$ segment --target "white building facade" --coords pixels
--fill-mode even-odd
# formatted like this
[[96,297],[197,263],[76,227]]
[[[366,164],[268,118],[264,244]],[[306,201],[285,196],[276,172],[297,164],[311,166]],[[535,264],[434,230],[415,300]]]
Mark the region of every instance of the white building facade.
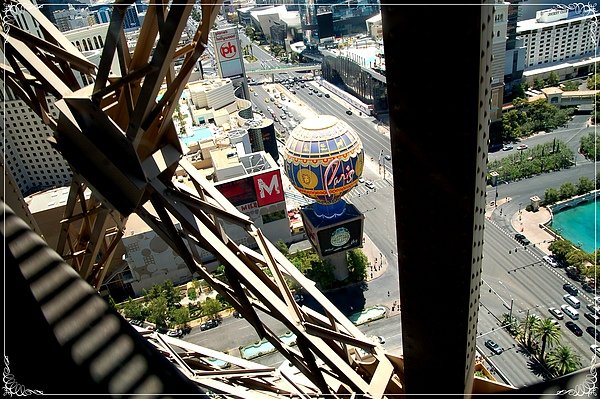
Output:
[[592,55],[598,46],[598,34],[593,30],[597,28],[596,19],[600,14],[591,12],[578,12],[559,9],[549,9],[536,12],[536,18],[519,22],[517,26],[517,34],[522,37],[526,51],[525,68],[533,67],[570,60]]

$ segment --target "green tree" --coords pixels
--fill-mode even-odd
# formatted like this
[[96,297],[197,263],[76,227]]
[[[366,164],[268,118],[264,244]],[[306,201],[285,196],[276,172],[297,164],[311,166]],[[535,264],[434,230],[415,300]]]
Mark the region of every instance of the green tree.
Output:
[[167,302],[167,305],[169,309],[176,307],[179,303],[183,297],[180,290],[174,286],[171,280],[166,280],[162,286],[162,296],[164,296]]
[[108,298],[108,302],[109,308],[113,309],[114,311],[118,311],[118,308],[116,303],[112,297],[112,296],[109,295]]
[[600,160],[600,135],[593,132],[588,135],[581,138],[580,142],[580,146],[579,150],[582,155],[591,160],[597,161]]
[[167,305],[167,299],[161,295],[160,297],[152,299],[147,305],[149,313],[148,320],[155,324],[158,327],[168,327],[167,322],[169,318],[169,309]]
[[286,256],[289,254],[289,250],[287,245],[284,241],[280,239],[275,242],[275,245],[280,252],[285,256]]
[[503,141],[512,141],[522,136],[523,135],[522,126],[525,122],[525,115],[519,110],[514,109],[507,112],[503,113],[502,118],[502,137]]
[[592,76],[588,78],[587,83],[587,88],[591,90],[597,90],[600,83],[600,73],[597,73]]
[[541,344],[540,359],[544,362],[546,347],[551,347],[559,343],[561,334],[560,329],[553,323],[551,319],[547,318],[541,320],[537,323],[532,326],[532,330],[533,336],[541,340]]
[[525,84],[517,84],[519,85],[514,85],[512,89],[513,98],[525,98],[525,91],[528,90],[528,86]]
[[577,91],[579,88],[579,82],[577,81],[567,81],[569,82],[565,82],[562,89],[564,90],[562,91]]
[[519,324],[517,319],[514,315],[512,316],[508,313],[504,313],[502,316],[502,324],[503,326],[507,326],[507,330],[510,334],[514,336],[517,335],[518,331],[518,324]]
[[315,259],[310,262],[310,269],[306,272],[306,276],[320,285],[321,289],[326,290],[334,287],[336,280],[333,271],[333,267],[328,260]]
[[552,253],[555,258],[560,262],[566,263],[567,256],[573,251],[575,250],[570,242],[566,240],[555,240],[549,245],[549,249]]
[[349,251],[348,251],[347,255],[349,275],[348,280],[351,282],[359,282],[365,280],[367,276],[367,268],[369,261],[366,255],[359,249],[354,249]]
[[173,327],[184,327],[190,320],[190,313],[188,307],[183,306],[178,308],[172,309],[169,313],[169,318]]
[[533,84],[533,88],[537,90],[539,90],[543,88],[544,86],[544,82],[543,80],[539,78],[535,78]]
[[144,321],[146,315],[145,314],[143,304],[138,301],[133,301],[131,297],[129,297],[127,302],[123,306],[123,311],[126,318],[138,320]]
[[586,176],[581,176],[583,177],[580,177],[576,188],[578,196],[589,192],[593,190],[594,190],[594,182]]
[[191,301],[195,301],[197,298],[197,291],[195,287],[190,287],[192,288],[188,289],[187,296],[188,294],[188,299]]
[[555,72],[551,72],[549,76],[545,81],[545,85],[548,86],[557,86],[559,82],[559,78],[557,74]]
[[566,182],[561,185],[559,190],[560,192],[560,196],[561,200],[567,199],[572,197],[576,195],[577,191],[577,190],[574,184],[569,182]]
[[201,306],[203,315],[207,316],[211,319],[217,319],[218,313],[221,311],[222,307],[221,302],[214,298],[209,297],[203,302]]
[[531,348],[532,341],[533,337],[533,331],[535,331],[535,327],[540,321],[540,319],[534,315],[528,315],[521,323],[519,327],[522,333],[523,340],[527,347]]
[[553,350],[548,354],[547,365],[559,376],[564,375],[579,370],[582,365],[580,356],[574,352],[572,348],[564,346],[559,346]]
[[554,188],[549,188],[545,190],[544,199],[544,203],[547,205],[553,204],[557,202],[560,198],[560,194],[558,190]]

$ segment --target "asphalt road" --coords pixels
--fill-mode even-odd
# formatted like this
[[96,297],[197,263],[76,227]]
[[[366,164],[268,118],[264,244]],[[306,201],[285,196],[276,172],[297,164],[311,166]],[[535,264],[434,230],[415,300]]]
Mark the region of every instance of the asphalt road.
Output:
[[[511,384],[519,387],[541,381],[543,372],[535,360],[501,327],[502,314],[509,312],[511,301],[513,314],[521,320],[530,312],[543,317],[551,317],[546,308],[551,306],[560,307],[565,293],[561,286],[568,281],[562,269],[554,269],[541,261],[542,253],[535,249],[522,249],[513,238],[514,233],[509,221],[510,216],[529,203],[529,199],[533,194],[542,197],[546,187],[558,187],[565,181],[576,182],[581,175],[595,179],[595,163],[578,158],[576,167],[498,186],[498,198],[511,197],[512,201],[502,206],[505,218],[494,217],[494,222],[486,221],[483,267],[483,283],[481,290],[477,345],[480,350]],[[376,191],[360,185],[344,198],[365,213],[365,232],[388,259],[389,266],[384,276],[371,281],[364,292],[365,306],[380,304],[390,305],[399,298],[395,227],[391,173],[386,173],[387,180],[380,174],[377,161],[381,150],[388,154],[390,149],[389,136],[379,133],[375,118],[346,114],[347,107],[331,94],[330,98],[309,95],[306,88],[298,90],[295,96],[291,96],[291,101],[301,102],[310,107],[318,114],[331,114],[349,123],[359,134],[364,145],[367,160],[364,176],[375,183]],[[227,318],[217,329],[201,332],[194,330],[184,339],[219,350],[230,350],[230,354],[239,356],[238,346],[253,343],[259,339],[245,320]],[[575,116],[566,128],[535,136],[523,141],[531,146],[557,138],[567,142],[572,149],[577,150],[580,137],[587,134],[590,129],[584,127],[586,116]],[[400,354],[402,346],[400,318],[396,316],[359,327],[366,335],[382,335],[386,340],[385,347],[392,353]],[[584,329],[591,324],[583,315],[576,323],[585,331],[582,337],[577,337],[564,326],[568,316],[561,323],[562,342],[574,348],[585,366],[591,358],[590,345],[596,341]],[[254,105],[268,116],[267,107],[271,107],[279,119],[282,111],[263,99],[269,96],[261,85],[254,85],[253,90],[259,95],[251,97]],[[276,66],[281,64],[258,46],[253,45],[255,56],[266,66]],[[258,363],[276,366],[284,359],[278,353],[255,359]],[[491,338],[506,349],[501,355],[494,355],[484,345],[485,340]],[[490,160],[507,155],[511,152],[500,151],[489,155]],[[591,297],[586,293],[580,293],[583,309]],[[494,198],[496,189],[488,186],[488,199]],[[284,333],[285,327],[276,322],[275,331]],[[288,106],[299,121],[303,117]],[[315,81],[310,85],[322,91]],[[275,124],[281,130],[281,124]]]

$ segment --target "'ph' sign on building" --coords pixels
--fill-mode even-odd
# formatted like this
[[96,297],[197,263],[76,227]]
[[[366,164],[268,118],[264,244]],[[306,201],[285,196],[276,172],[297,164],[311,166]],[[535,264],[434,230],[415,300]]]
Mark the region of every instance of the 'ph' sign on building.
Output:
[[218,65],[219,73],[222,78],[235,77],[243,75],[243,62],[241,49],[238,34],[236,28],[229,28],[225,29],[217,30],[213,32],[213,41],[218,59]]

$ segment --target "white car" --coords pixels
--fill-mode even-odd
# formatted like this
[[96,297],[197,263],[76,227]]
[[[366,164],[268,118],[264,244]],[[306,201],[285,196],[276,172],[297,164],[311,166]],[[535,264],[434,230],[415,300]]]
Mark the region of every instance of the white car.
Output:
[[590,346],[590,349],[597,355],[595,356],[600,356],[600,345],[594,344]]
[[559,265],[557,261],[550,255],[547,255],[543,257],[543,260],[547,263],[553,267],[558,267]]
[[362,177],[361,177],[358,179],[359,183],[364,183],[365,181],[366,180]]
[[371,181],[366,181],[365,184],[366,187],[370,189],[375,189],[374,183]]
[[564,315],[561,310],[554,307],[550,307],[549,309],[548,307],[548,311],[559,320],[562,320],[564,317]]

